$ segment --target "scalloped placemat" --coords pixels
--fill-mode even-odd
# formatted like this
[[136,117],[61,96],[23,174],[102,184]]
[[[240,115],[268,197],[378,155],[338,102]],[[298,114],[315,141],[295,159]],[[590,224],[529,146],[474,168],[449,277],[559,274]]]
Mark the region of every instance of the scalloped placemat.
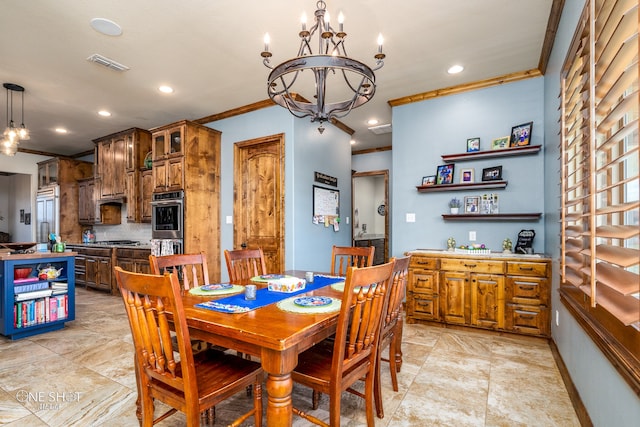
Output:
[[281,301],[277,303],[277,307],[281,310],[287,312],[305,314],[311,314],[328,313],[332,312],[339,311],[341,307],[341,299],[331,298],[332,302],[330,304],[322,306],[300,306],[295,304],[294,301],[297,297],[293,297]]
[[231,288],[226,289],[214,290],[206,290],[200,289],[203,287],[198,287],[189,289],[189,293],[192,295],[203,296],[213,296],[230,294],[242,292],[244,291],[244,286],[237,285],[233,284]]

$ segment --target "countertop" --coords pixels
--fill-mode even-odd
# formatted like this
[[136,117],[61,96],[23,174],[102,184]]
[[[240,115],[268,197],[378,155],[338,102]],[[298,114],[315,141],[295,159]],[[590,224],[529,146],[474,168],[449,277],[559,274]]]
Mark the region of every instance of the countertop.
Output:
[[59,252],[39,252],[19,254],[0,253],[0,260],[7,261],[23,260],[38,259],[53,258],[66,257],[76,256],[78,253],[71,251],[66,251],[61,253]]
[[545,254],[518,254],[514,253],[492,252],[488,254],[486,253],[470,253],[470,254],[445,250],[431,249],[417,249],[405,252],[408,254],[433,254],[445,257],[467,257],[474,258],[481,257],[500,258],[523,259],[549,259]]
[[384,234],[364,234],[362,235],[358,235],[354,236],[353,240],[367,240],[384,239]]
[[88,243],[67,243],[67,247],[81,247],[104,248],[116,248],[139,249],[143,249],[150,250],[152,245],[142,243],[137,245],[123,244],[110,244]]

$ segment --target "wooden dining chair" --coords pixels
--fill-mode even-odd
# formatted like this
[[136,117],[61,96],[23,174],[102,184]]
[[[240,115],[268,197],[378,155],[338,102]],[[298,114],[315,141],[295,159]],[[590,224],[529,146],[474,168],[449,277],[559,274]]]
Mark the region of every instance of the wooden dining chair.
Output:
[[335,246],[332,247],[331,266],[331,274],[338,276],[346,276],[348,267],[368,267],[373,265],[375,246],[363,247],[355,247],[351,246],[347,247]]
[[[392,258],[394,265],[388,291],[388,302],[385,314],[382,318],[382,321],[376,366],[375,383],[375,398],[377,414],[380,419],[384,417],[380,374],[381,366],[381,362],[389,362],[393,390],[397,392],[398,388],[397,374],[400,370],[402,362],[402,353],[401,349],[403,326],[402,306],[405,296],[407,279],[410,260],[410,256],[399,258]],[[382,353],[388,347],[388,358],[382,358]]]
[[160,275],[166,272],[176,272],[183,290],[188,291],[189,289],[204,285],[210,284],[206,256],[204,252],[193,254],[179,254],[160,256],[149,255],[149,260],[152,274]]
[[[329,395],[330,409],[330,420],[328,424],[297,408],[293,409],[294,413],[315,424],[336,427],[340,426],[340,407],[342,391],[348,391],[365,399],[367,426],[374,426],[374,393],[375,369],[382,316],[386,311],[388,286],[393,268],[393,261],[377,266],[358,268],[350,267],[347,271],[341,309],[339,314],[335,340],[325,340],[302,353],[298,357],[298,364],[292,374],[293,381],[311,388],[315,391]],[[364,393],[354,390],[351,385],[363,378],[365,382]]]
[[[260,364],[233,355],[217,351],[202,352],[194,356],[190,344],[190,338],[180,292],[180,284],[175,274],[151,275],[124,271],[119,267],[115,267],[116,280],[125,305],[134,343],[142,426],[149,427],[178,411],[186,413],[186,426],[199,426],[201,412],[208,409],[252,385],[254,390],[253,407],[236,419],[232,425],[236,426],[253,416],[257,427],[262,423],[262,401],[261,390],[264,374]],[[169,411],[154,420],[154,400],[159,400],[171,407]],[[177,358],[171,345],[170,322],[174,325],[178,343]],[[167,312],[172,313],[171,319]]]
[[224,253],[230,282],[240,282],[247,281],[251,278],[260,275],[267,274],[266,264],[263,251],[261,248],[255,249],[225,250]]

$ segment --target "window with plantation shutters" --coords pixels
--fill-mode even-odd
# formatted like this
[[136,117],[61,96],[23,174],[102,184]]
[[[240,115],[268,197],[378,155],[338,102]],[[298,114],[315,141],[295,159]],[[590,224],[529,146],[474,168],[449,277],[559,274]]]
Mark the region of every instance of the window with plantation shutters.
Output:
[[638,0],[588,0],[563,68],[561,86],[561,242],[561,299],[582,325],[630,382],[640,392],[640,261],[639,238],[640,230],[638,121],[640,105],[638,92],[639,56],[638,31],[639,27]]

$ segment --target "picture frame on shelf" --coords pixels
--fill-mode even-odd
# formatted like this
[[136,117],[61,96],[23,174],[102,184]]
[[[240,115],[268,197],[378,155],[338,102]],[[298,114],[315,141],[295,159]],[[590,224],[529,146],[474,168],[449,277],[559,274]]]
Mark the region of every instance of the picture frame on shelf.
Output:
[[491,148],[492,150],[503,149],[509,148],[509,136],[504,136],[502,137],[493,139],[492,142]]
[[464,213],[470,213],[475,214],[479,213],[480,197],[481,196],[465,196],[464,199]]
[[484,168],[482,174],[482,181],[491,181],[502,180],[502,165],[498,166],[496,166],[488,168]]
[[528,122],[512,127],[510,141],[510,147],[517,147],[526,146],[530,144],[531,133],[532,133],[533,122]]
[[471,138],[467,139],[467,147],[466,151],[469,152],[475,152],[480,151],[480,138],[478,137],[474,137],[476,138]]
[[445,184],[453,184],[454,164],[446,164],[444,165],[440,165],[437,167],[436,180],[436,185]]
[[424,176],[422,179],[422,186],[426,186],[435,185],[436,181],[436,175],[432,175],[428,176]]
[[466,168],[461,170],[460,179],[460,183],[474,183],[474,169],[472,168]]

